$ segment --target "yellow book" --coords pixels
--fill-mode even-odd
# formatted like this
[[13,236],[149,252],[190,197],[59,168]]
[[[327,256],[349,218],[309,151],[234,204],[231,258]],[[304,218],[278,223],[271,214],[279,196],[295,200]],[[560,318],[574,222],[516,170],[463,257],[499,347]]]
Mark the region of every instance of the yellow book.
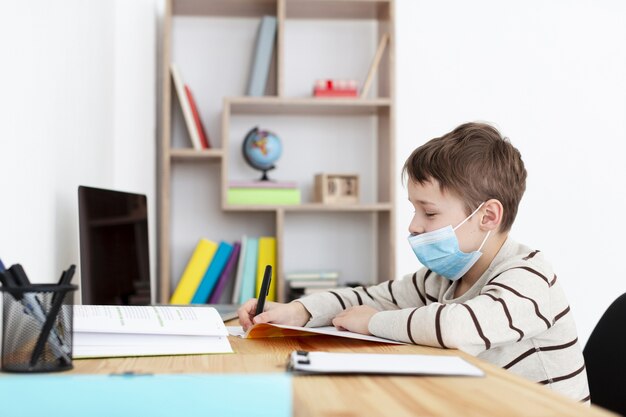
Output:
[[255,297],[257,297],[262,284],[266,264],[272,266],[272,274],[269,292],[267,298],[268,301],[276,301],[276,239],[273,237],[259,237],[259,243],[257,267],[256,288]]
[[184,271],[173,295],[170,300],[170,304],[190,304],[191,301],[216,251],[218,247],[218,244],[203,238],[198,243]]

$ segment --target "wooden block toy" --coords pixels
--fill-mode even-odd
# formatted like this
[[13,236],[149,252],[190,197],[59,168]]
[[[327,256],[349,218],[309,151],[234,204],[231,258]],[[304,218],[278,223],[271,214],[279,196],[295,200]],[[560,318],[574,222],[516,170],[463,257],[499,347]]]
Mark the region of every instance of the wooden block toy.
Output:
[[314,186],[315,194],[314,198],[316,202],[328,204],[355,204],[359,202],[359,177],[355,174],[334,174],[323,173],[315,175],[315,182]]

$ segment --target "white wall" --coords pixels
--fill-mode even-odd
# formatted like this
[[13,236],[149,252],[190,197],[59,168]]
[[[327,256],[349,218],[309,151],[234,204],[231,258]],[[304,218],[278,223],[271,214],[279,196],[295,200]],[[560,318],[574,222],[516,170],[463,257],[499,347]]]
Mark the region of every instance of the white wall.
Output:
[[[492,122],[520,149],[529,174],[526,191],[512,234],[515,239],[544,252],[551,261],[569,299],[577,324],[581,341],[585,342],[602,313],[616,297],[626,291],[626,269],[624,265],[626,196],[623,184],[626,174],[623,158],[626,144],[626,3],[618,0],[586,1],[545,1],[505,2],[494,0],[463,1],[459,0],[433,1],[397,0],[397,68],[398,140],[397,163],[400,168],[411,150],[428,140],[447,132],[462,122],[479,120]],[[414,270],[417,263],[406,242],[407,228],[411,213],[404,188],[399,186],[397,196],[399,209],[397,230],[399,254],[396,269],[402,274]]]
[[0,19],[0,33],[2,60],[0,69],[0,188],[2,195],[0,210],[0,258],[7,264],[22,263],[33,282],[57,281],[61,271],[71,263],[79,264],[77,209],[77,188],[79,184],[144,193],[148,195],[152,220],[150,231],[153,248],[155,240],[155,71],[156,9],[154,0],[115,1],[105,0],[67,0],[63,1],[29,0],[4,4]]

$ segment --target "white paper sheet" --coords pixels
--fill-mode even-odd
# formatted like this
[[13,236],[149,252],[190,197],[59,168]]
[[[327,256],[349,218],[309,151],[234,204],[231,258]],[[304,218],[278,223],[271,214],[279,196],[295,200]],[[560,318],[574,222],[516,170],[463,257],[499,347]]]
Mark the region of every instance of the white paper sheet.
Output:
[[484,371],[457,356],[445,356],[406,354],[339,353],[319,352],[308,352],[304,353],[292,352],[291,357],[291,368],[296,371],[311,373],[368,374],[428,375],[457,376],[484,376]]

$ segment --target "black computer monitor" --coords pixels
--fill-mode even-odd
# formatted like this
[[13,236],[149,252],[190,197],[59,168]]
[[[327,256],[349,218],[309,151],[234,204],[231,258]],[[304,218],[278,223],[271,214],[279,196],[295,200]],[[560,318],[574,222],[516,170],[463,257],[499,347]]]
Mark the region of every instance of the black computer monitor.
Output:
[[147,200],[145,195],[82,186],[78,186],[80,246],[82,304],[129,305],[149,305],[151,300],[148,230]]

